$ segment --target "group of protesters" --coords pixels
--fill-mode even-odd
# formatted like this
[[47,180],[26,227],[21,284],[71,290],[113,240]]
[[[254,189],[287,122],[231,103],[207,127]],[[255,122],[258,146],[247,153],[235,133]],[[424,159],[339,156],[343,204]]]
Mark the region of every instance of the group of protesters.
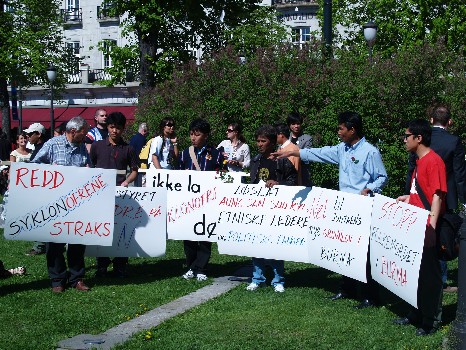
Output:
[[[126,117],[120,112],[107,113],[103,108],[95,112],[95,127],[91,128],[82,117],[72,117],[60,134],[44,142],[45,127],[35,122],[18,137],[18,146],[11,160],[37,163],[122,170],[130,169],[126,175],[118,174],[115,185],[126,186],[134,182],[139,186],[142,182],[137,169],[142,166],[146,168],[212,171],[225,168],[229,171],[242,171],[249,168],[250,183],[271,187],[278,185],[297,186],[313,186],[308,162],[318,162],[338,165],[339,171],[339,191],[369,196],[382,191],[389,180],[379,150],[365,139],[363,118],[356,112],[347,111],[338,115],[338,136],[341,141],[338,145],[313,148],[311,136],[303,133],[303,116],[292,111],[282,123],[261,126],[254,132],[258,154],[252,157],[239,123],[233,121],[227,125],[225,140],[215,147],[209,143],[211,127],[205,119],[194,119],[189,126],[190,147],[179,151],[175,120],[168,117],[160,121],[157,136],[148,140],[149,129],[146,123],[141,123],[136,133],[127,144],[122,136],[126,126]],[[420,196],[424,193],[430,205],[419,277],[418,308],[413,308],[407,316],[393,321],[399,325],[413,324],[417,326],[416,335],[430,335],[438,329],[441,319],[442,292],[455,290],[446,284],[446,263],[438,260],[435,251],[435,231],[439,218],[444,212],[456,210],[457,202],[465,203],[464,184],[466,174],[465,151],[459,138],[446,132],[452,121],[448,107],[436,104],[429,111],[430,125],[428,120],[413,120],[407,125],[403,139],[407,150],[411,155],[411,166],[407,176],[406,194],[398,197],[398,201],[425,208]],[[80,244],[68,244],[66,264],[64,253],[65,244],[36,242],[28,255],[46,254],[47,266],[53,293],[63,293],[67,285],[84,292],[91,290],[83,281],[85,271],[84,260],[85,246]],[[361,303],[355,307],[359,309],[380,305],[378,284],[372,278],[368,259],[366,270],[367,284],[343,276],[340,290],[330,299],[359,298]],[[184,240],[187,270],[181,277],[185,279],[207,280],[207,269],[212,247],[212,242]],[[276,293],[285,292],[284,261],[253,257],[252,281],[245,289],[252,292],[266,284],[265,269],[270,265],[274,274],[271,284]],[[128,258],[98,257],[95,277],[100,278],[108,276],[127,277]],[[25,274],[24,268],[6,270],[1,263],[0,270],[4,277],[15,274]],[[27,149],[27,140],[35,147],[31,154]],[[110,264],[114,268],[109,272]]]

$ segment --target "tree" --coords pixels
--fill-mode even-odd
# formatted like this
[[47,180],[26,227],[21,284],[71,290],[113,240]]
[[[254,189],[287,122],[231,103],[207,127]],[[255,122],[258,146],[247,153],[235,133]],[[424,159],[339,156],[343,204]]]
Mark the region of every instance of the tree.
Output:
[[[253,10],[257,7],[256,0],[178,0],[174,1],[156,0],[113,0],[108,2],[109,11],[114,16],[128,16],[122,23],[126,34],[134,33],[138,42],[114,52],[121,58],[116,63],[124,63],[120,66],[114,65],[114,74],[118,70],[123,71],[128,67],[127,63],[134,59],[135,45],[139,46],[138,55],[141,87],[142,91],[149,89],[165,79],[175,65],[181,62],[185,62],[192,58],[188,45],[192,48],[202,48],[207,52],[220,48],[222,44],[222,32],[224,27],[234,27],[239,23]],[[114,75],[120,80],[114,80],[109,83],[121,82],[122,73]]]
[[375,21],[378,26],[377,43],[374,50],[388,56],[396,52],[399,48],[418,44],[427,41],[433,43],[440,39],[444,39],[448,49],[457,51],[466,45],[466,7],[463,0],[412,0],[408,1],[398,0],[372,0],[368,1],[354,0],[337,0],[333,2],[334,24],[343,26],[347,28],[345,35],[336,35],[336,43],[352,46],[356,43],[365,50],[366,44],[361,30],[362,25],[370,20]]
[[[376,57],[378,63],[370,66],[365,52],[350,50],[340,52],[337,60],[325,60],[322,56],[321,46],[317,44],[302,48],[286,45],[260,49],[243,64],[239,64],[236,50],[231,47],[214,54],[212,58],[197,65],[192,62],[176,70],[172,76],[141,98],[135,124],[146,121],[153,130],[165,116],[170,116],[176,120],[179,148],[189,146],[189,121],[201,117],[209,120],[212,126],[211,144],[216,145],[223,139],[226,126],[233,121],[240,122],[244,127],[244,134],[254,154],[254,131],[259,126],[285,120],[290,111],[297,110],[305,116],[305,131],[313,136],[316,147],[337,144],[336,129],[338,113],[347,110],[358,111],[364,118],[366,139],[380,148],[390,179],[388,187],[383,193],[393,196],[403,193],[406,170],[407,156],[401,137],[407,121],[417,118],[426,118],[425,110],[434,100],[448,103],[454,116],[454,132],[466,139],[466,76],[463,56],[449,51],[441,42],[403,48],[389,58]],[[338,188],[338,169],[324,164],[312,164],[312,182],[321,187]]]
[[2,129],[10,138],[10,112],[9,105],[8,84],[12,84],[26,88],[33,85],[48,85],[46,70],[49,64],[54,64],[58,71],[57,80],[53,83],[58,88],[63,86],[66,78],[65,74],[60,74],[71,70],[76,63],[72,55],[62,42],[62,22],[59,16],[59,6],[62,1],[52,0],[9,0],[1,2],[0,15],[0,105],[2,112]]
[[287,29],[282,20],[278,19],[278,12],[272,7],[261,6],[252,12],[243,22],[232,28],[226,28],[223,35],[225,44],[233,45],[238,52],[247,56],[254,55],[258,48],[262,48],[280,45],[289,39],[289,34]]

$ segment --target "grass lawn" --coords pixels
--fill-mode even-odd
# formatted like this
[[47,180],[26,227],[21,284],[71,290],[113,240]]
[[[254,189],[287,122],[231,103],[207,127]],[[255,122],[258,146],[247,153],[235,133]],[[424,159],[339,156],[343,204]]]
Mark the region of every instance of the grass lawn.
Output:
[[[138,334],[117,349],[177,349],[400,349],[439,349],[443,338],[456,313],[456,295],[444,295],[444,326],[440,332],[428,337],[415,337],[413,326],[404,327],[392,325],[391,320],[396,317],[405,315],[408,305],[386,290],[382,291],[383,307],[360,310],[352,309],[357,302],[353,300],[331,302],[326,298],[338,290],[339,276],[323,269],[306,264],[285,263],[287,288],[284,294],[274,293],[270,287],[247,293],[244,284],[221,296],[168,321],[158,327]],[[59,295],[52,295],[49,284],[44,255],[30,257],[23,254],[32,247],[32,242],[10,241],[0,238],[0,256],[7,268],[25,265],[28,271],[28,275],[0,280],[0,349],[54,349],[58,341],[81,333],[96,334],[127,320],[206,285],[211,282],[184,281],[180,277],[185,270],[182,242],[168,241],[166,258],[130,259],[132,277],[127,279],[94,279],[95,264],[92,258],[87,259],[87,283],[94,289],[87,294],[71,290]],[[219,255],[214,248],[209,275],[214,277],[232,274],[237,268],[250,262],[248,258]],[[457,276],[456,261],[450,264],[450,276]]]

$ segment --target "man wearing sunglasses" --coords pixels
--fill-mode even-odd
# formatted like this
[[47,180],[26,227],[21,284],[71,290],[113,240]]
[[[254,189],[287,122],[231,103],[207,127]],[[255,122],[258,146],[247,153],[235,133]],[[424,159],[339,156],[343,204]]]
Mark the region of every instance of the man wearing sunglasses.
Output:
[[96,110],[94,119],[95,119],[96,126],[90,129],[86,135],[85,140],[87,150],[90,152],[91,144],[96,141],[104,140],[108,137],[107,120],[107,113],[105,109]]
[[[40,150],[44,144],[44,141],[46,129],[42,124],[38,123],[33,123],[26,129],[24,131],[27,135],[29,139],[29,143],[33,145],[34,149],[31,154],[30,161],[32,161],[36,155]],[[33,246],[32,249],[27,252],[26,255],[31,256],[40,255],[45,253],[46,248],[45,243],[36,241]]]

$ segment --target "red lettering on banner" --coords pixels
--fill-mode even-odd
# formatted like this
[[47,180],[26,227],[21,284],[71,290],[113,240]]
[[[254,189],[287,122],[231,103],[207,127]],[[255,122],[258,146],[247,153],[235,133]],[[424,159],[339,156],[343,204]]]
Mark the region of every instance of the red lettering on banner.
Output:
[[55,170],[53,171],[37,169],[19,168],[16,171],[16,178],[15,182],[16,186],[20,185],[25,188],[39,187],[53,189],[58,187],[63,184],[64,180],[64,176],[60,172]]
[[383,215],[379,217],[379,220],[384,218],[388,221],[395,227],[399,227],[400,229],[404,229],[408,232],[410,229],[411,225],[415,223],[417,219],[417,212],[409,208],[405,208],[401,205],[397,203],[391,202],[387,202],[382,205],[381,210],[383,211]]
[[57,236],[61,234],[65,234],[69,236],[79,236],[83,237],[87,235],[96,235],[100,237],[106,237],[110,235],[111,231],[111,223],[107,222],[94,222],[72,221],[67,221],[63,222],[54,222],[53,227],[58,231],[50,232],[50,235]]
[[397,286],[399,285],[403,287],[404,286],[408,283],[407,278],[407,270],[402,267],[397,266],[396,262],[394,261],[387,260],[383,255],[381,259],[382,260],[381,267],[381,274],[386,276],[394,282]]

